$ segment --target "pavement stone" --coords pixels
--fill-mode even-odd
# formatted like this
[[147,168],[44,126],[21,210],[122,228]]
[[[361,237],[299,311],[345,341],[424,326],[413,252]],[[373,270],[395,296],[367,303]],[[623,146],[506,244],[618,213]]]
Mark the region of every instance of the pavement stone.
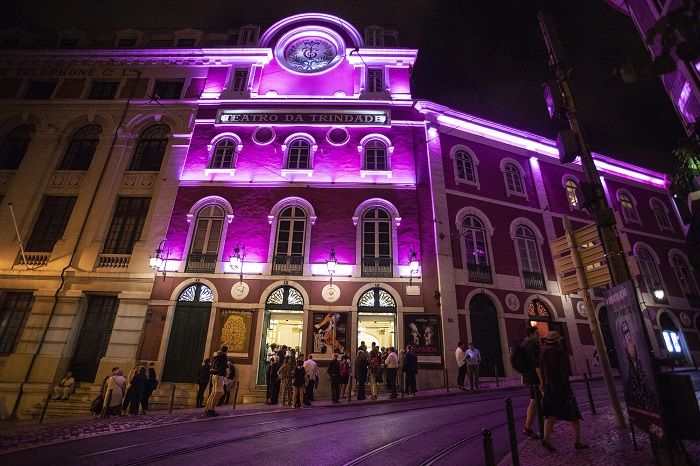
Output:
[[[0,453],[19,450],[82,438],[92,437],[171,424],[205,421],[211,419],[203,415],[203,409],[197,408],[174,410],[172,414],[165,411],[149,411],[147,415],[125,416],[116,416],[103,419],[95,419],[91,414],[61,419],[51,419],[40,425],[36,419],[28,421],[8,420],[0,421]],[[332,408],[394,402],[424,398],[434,398],[448,396],[469,395],[452,386],[448,392],[444,389],[419,391],[415,397],[407,397],[390,400],[387,395],[381,395],[378,400],[366,400],[359,402],[354,398],[349,405],[346,398],[338,405],[326,399],[314,402],[314,408]],[[265,412],[283,411],[291,409],[281,405],[271,406],[258,403],[251,404],[238,404],[235,410],[229,405],[218,407],[219,418],[249,415]],[[481,382],[481,392],[490,391],[512,390],[521,387],[519,381],[500,381],[499,388],[492,382]]]
[[[519,443],[520,464],[524,466],[535,465],[572,466],[598,464],[607,466],[630,465],[638,466],[659,464],[654,458],[647,435],[636,430],[638,450],[634,450],[629,426],[621,428],[616,427],[613,412],[609,406],[598,408],[598,415],[583,414],[584,419],[581,426],[582,442],[588,444],[590,448],[583,450],[575,450],[570,422],[557,421],[551,441],[557,452],[549,452],[541,445],[540,441],[528,438]],[[700,464],[700,441],[683,441],[694,464]],[[513,464],[510,452],[499,464],[499,466],[509,466]],[[623,403],[623,413],[625,408]]]

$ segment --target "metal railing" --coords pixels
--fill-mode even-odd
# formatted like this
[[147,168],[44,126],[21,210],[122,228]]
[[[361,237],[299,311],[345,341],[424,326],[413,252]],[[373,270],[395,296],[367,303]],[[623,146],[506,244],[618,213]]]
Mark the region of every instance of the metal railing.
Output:
[[525,283],[525,287],[529,289],[546,290],[546,286],[544,276],[541,272],[536,272],[524,271],[522,272]]
[[204,273],[212,273],[215,271],[218,257],[218,254],[190,254],[187,258],[185,272]]
[[273,257],[272,272],[273,275],[303,275],[304,256],[288,255],[277,255]]
[[130,260],[131,254],[99,254],[96,267],[99,268],[122,269],[128,268]]
[[392,257],[362,257],[362,277],[393,277],[392,262]]
[[467,265],[468,275],[469,282],[484,283],[490,284],[494,282],[492,280],[491,267],[487,265],[476,264],[468,263]]

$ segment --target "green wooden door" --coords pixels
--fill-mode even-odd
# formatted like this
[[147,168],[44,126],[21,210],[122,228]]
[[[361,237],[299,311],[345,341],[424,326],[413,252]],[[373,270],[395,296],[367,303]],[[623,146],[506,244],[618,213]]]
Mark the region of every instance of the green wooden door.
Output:
[[198,370],[202,363],[204,353],[211,310],[211,304],[187,303],[179,302],[175,310],[166,354],[162,380],[169,382],[196,383]]

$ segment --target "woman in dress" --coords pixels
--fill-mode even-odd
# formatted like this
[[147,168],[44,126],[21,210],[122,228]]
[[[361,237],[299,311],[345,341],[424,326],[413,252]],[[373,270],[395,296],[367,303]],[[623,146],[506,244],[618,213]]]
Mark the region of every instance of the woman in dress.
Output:
[[340,379],[339,383],[340,391],[340,399],[342,400],[345,396],[345,391],[350,379],[351,366],[347,355],[343,355],[341,358],[340,369]]

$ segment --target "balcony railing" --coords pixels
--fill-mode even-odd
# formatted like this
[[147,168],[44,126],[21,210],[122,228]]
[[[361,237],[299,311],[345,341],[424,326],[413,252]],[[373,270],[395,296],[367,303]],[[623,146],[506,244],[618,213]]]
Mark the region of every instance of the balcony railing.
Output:
[[277,255],[273,257],[272,272],[273,275],[303,275],[304,257],[295,255]]
[[544,276],[541,272],[537,272],[523,271],[523,276],[525,283],[525,287],[529,289],[546,290]]
[[[25,265],[29,267],[40,267],[45,266],[48,264],[51,253],[49,252],[29,252],[25,251],[24,256],[20,253],[17,258],[14,265]],[[24,260],[26,259],[26,265]]]
[[122,269],[127,269],[129,264],[131,255],[129,254],[99,254],[97,261],[97,268]]
[[185,272],[204,273],[211,273],[215,272],[218,256],[218,254],[190,254],[187,259]]
[[393,277],[392,262],[392,258],[388,257],[362,257],[362,276],[367,277]]
[[491,268],[487,265],[467,263],[467,267],[468,273],[468,277],[470,282],[490,284],[493,283],[492,279]]

